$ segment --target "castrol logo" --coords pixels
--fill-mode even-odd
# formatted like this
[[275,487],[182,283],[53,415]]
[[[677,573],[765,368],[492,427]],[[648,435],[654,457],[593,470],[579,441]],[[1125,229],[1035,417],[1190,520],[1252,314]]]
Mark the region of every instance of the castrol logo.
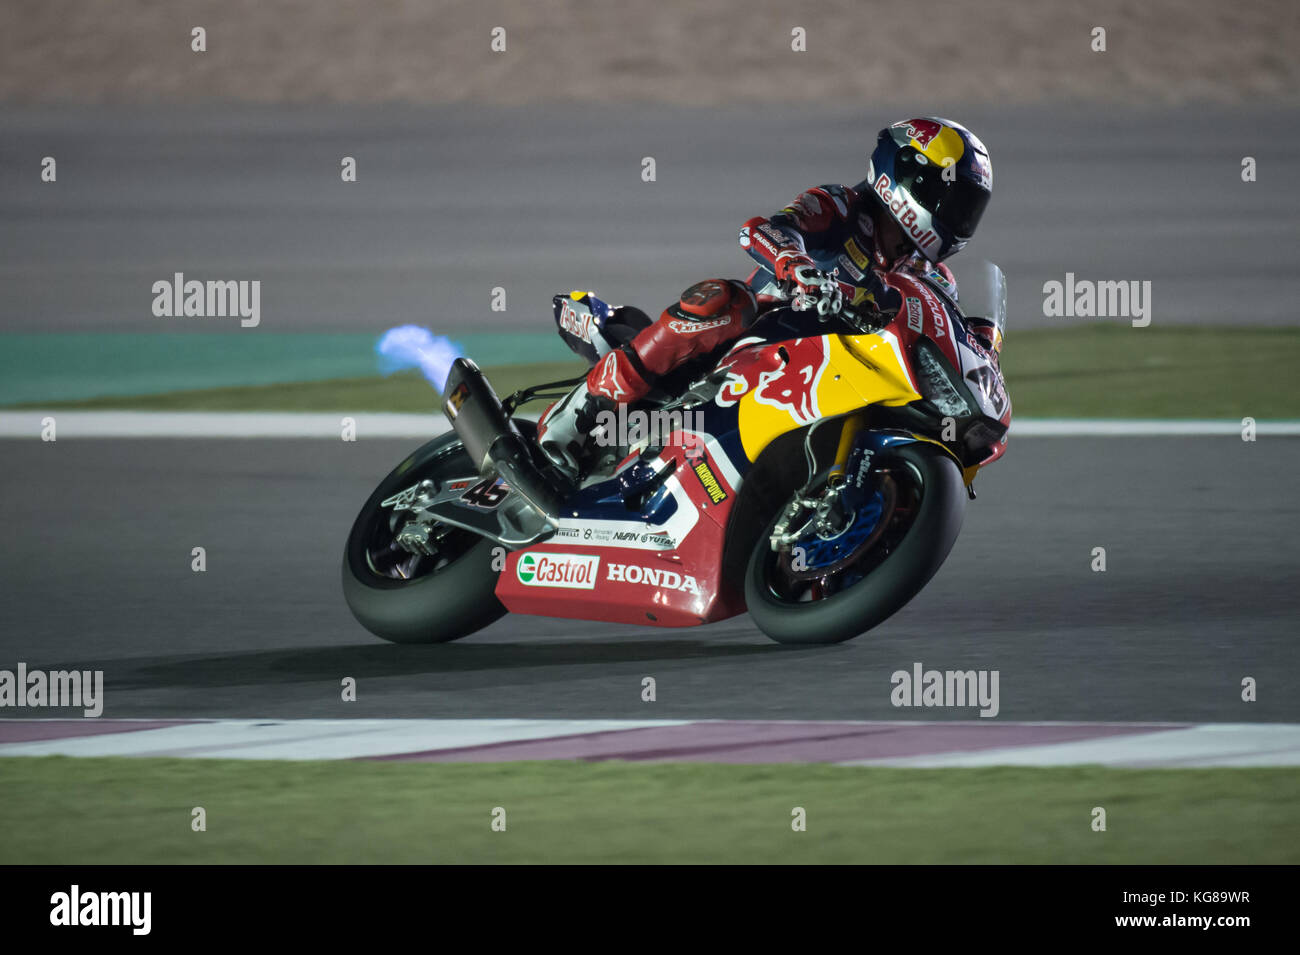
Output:
[[525,553],[516,564],[517,579],[526,586],[592,590],[595,586],[600,560],[599,556],[589,555],[543,553]]

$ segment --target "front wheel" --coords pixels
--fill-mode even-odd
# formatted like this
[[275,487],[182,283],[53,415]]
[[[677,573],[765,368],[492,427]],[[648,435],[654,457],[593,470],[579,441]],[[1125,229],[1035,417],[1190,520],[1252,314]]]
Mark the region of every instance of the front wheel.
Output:
[[[750,557],[745,578],[745,596],[749,611],[757,626],[772,639],[785,644],[833,644],[852,638],[878,625],[910,601],[927,583],[946,559],[960,531],[966,500],[961,473],[953,458],[935,445],[920,442],[891,446],[877,453],[872,469],[869,493],[853,498],[852,509],[842,506],[837,477],[826,471],[770,521]],[[770,541],[780,524],[781,548],[773,551]]]
[[392,471],[371,495],[353,524],[345,549],[342,570],[343,594],[355,618],[370,632],[393,643],[420,644],[448,642],[477,631],[507,613],[494,594],[498,575],[493,569],[493,543],[477,534],[447,525],[435,525],[428,541],[427,553],[414,553],[398,545],[397,537],[411,516],[380,505],[388,497],[427,478],[436,482],[476,475],[476,470],[456,435],[450,432],[425,444]]

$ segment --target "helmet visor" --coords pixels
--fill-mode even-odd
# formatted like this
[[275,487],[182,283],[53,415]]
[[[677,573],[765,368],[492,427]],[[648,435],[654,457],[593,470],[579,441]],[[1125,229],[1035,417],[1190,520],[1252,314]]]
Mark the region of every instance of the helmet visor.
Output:
[[988,191],[962,178],[943,179],[943,169],[919,156],[915,149],[905,148],[900,151],[895,163],[898,186],[906,190],[920,206],[931,213],[932,218],[959,238],[968,238],[973,235],[990,198]]

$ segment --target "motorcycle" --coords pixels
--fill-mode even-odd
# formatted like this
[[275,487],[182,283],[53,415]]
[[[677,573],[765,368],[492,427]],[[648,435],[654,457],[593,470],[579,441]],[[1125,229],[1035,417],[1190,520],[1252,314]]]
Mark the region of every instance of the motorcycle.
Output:
[[[903,304],[894,315],[848,303],[829,316],[803,306],[795,290],[769,280],[758,300],[768,304],[741,338],[704,363],[681,369],[678,378],[598,427],[592,458],[577,477],[561,474],[537,443],[537,424],[516,412],[530,402],[559,400],[583,378],[528,387],[501,400],[472,360],[456,359],[442,394],[453,429],[418,448],[387,475],[363,506],[347,539],[342,570],[344,596],[355,618],[374,635],[397,643],[439,643],[470,635],[508,612],[663,627],[699,626],[748,611],[760,631],[783,644],[833,644],[867,632],[907,604],[937,572],[956,542],[976,474],[1004,453],[1012,410],[999,362],[1006,319],[1005,278],[997,266],[985,262],[973,278],[963,278],[960,307],[945,284],[919,273],[889,273]],[[612,310],[589,292],[555,297],[556,323],[597,342]],[[663,426],[623,428],[629,414]]]

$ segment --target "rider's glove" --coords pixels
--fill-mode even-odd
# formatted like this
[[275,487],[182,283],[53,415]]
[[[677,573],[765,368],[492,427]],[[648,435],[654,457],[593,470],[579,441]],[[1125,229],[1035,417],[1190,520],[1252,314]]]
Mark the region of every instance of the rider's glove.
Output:
[[779,282],[795,282],[794,272],[797,268],[814,266],[812,259],[800,252],[791,249],[782,252],[775,260],[774,265],[775,276]]
[[797,311],[814,310],[823,317],[839,314],[843,307],[843,292],[838,282],[833,276],[822,271],[810,264],[804,265],[800,264],[791,269],[791,279],[794,284],[792,306]]

